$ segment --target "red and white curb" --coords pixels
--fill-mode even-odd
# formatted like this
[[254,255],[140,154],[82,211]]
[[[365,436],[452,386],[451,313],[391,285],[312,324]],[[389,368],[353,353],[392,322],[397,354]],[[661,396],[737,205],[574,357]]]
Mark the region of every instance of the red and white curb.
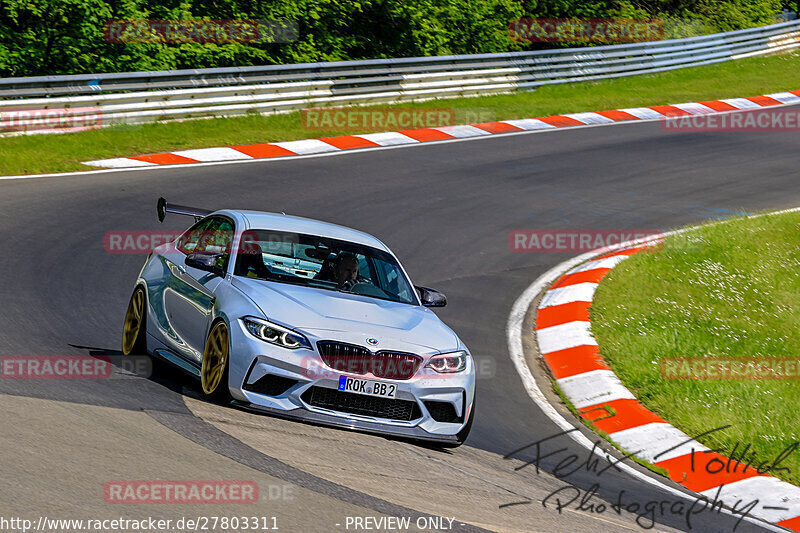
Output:
[[668,105],[619,109],[607,111],[577,113],[535,118],[417,129],[271,143],[185,150],[156,154],[88,161],[83,164],[107,168],[123,168],[208,162],[241,161],[329,153],[360,149],[365,149],[472,138],[493,135],[626,122],[659,120],[674,117],[743,111],[760,108],[800,103],[800,91],[789,91],[760,96]]
[[597,344],[590,331],[589,310],[594,293],[603,277],[624,259],[659,242],[650,242],[604,254],[569,270],[555,281],[540,301],[536,318],[536,338],[540,351],[561,390],[585,420],[589,421],[624,450],[667,471],[670,479],[710,499],[716,498],[730,505],[743,502],[760,501],[748,514],[766,521],[796,531],[800,531],[800,488],[765,474],[759,474],[755,468],[713,452],[641,405],[611,370],[600,355]]

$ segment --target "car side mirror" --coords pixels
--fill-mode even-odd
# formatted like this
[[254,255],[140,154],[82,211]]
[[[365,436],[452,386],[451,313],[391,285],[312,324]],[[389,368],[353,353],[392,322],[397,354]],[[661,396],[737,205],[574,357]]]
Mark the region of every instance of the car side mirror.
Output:
[[185,259],[185,264],[190,267],[208,272],[224,278],[225,273],[222,264],[223,254],[215,253],[199,252],[188,254]]
[[446,296],[441,292],[427,287],[415,286],[420,296],[423,306],[428,307],[442,307],[446,306],[447,302]]

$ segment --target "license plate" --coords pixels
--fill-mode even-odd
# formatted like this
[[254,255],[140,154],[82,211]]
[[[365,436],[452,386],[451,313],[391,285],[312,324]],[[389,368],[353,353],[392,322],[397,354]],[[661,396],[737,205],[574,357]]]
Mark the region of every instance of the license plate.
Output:
[[392,399],[396,398],[397,388],[396,384],[369,380],[360,379],[346,376],[340,376],[338,384],[338,390],[347,392]]

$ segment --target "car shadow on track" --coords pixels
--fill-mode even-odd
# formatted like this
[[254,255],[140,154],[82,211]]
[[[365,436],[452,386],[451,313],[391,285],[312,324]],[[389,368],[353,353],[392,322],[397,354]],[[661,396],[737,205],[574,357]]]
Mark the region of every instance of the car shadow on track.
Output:
[[[123,355],[122,351],[106,348],[69,344],[74,348],[86,351],[87,355],[97,359],[109,362],[114,367],[113,374],[131,378],[142,378],[167,389],[173,393],[198,400],[215,404],[223,408],[249,412],[254,412],[244,406],[229,402],[218,402],[204,398],[200,391],[199,380],[183,371],[168,364],[156,357],[148,356]],[[391,441],[402,442],[432,452],[436,452],[446,455],[452,455],[454,451],[436,444],[401,437],[371,434]],[[300,424],[325,428],[331,431],[369,433],[351,429],[339,428],[322,424],[275,415],[274,417],[288,419]],[[264,413],[256,413],[260,416],[272,416]]]

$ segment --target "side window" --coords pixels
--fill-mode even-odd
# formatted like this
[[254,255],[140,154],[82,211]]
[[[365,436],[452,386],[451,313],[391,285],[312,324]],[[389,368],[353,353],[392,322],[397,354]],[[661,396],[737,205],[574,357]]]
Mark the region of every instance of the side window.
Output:
[[399,267],[396,266],[384,261],[377,261],[378,264],[379,274],[385,284],[385,288],[391,293],[396,294],[406,301],[413,301],[413,297],[409,292],[408,286],[401,277]]
[[218,253],[230,255],[231,247],[233,239],[234,228],[232,223],[229,219],[221,217],[211,217],[200,222],[184,234],[181,238],[178,244],[178,249],[185,254],[204,252]]
[[221,218],[216,220],[219,222],[211,227],[206,238],[201,238],[197,251],[225,254],[230,255],[233,238],[233,225],[229,220]]
[[217,221],[213,218],[207,218],[197,223],[180,237],[177,247],[179,251],[187,255],[195,252],[200,241],[201,236],[209,231],[209,227]]
[[369,265],[367,261],[366,256],[359,254],[357,256],[359,264],[359,275],[363,278],[367,279],[371,279],[372,277],[370,270]]
[[269,240],[265,241],[262,241],[261,245],[263,253],[268,253],[286,257],[293,257],[293,252],[292,243],[278,240]]

